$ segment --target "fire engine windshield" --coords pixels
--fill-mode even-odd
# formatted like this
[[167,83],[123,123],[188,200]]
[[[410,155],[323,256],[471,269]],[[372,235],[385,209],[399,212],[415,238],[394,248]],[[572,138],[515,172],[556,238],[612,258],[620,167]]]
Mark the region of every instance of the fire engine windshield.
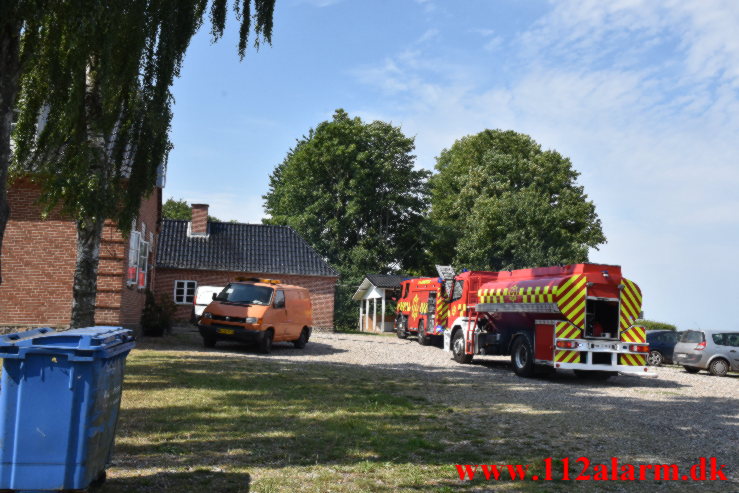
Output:
[[251,285],[252,284],[239,284],[233,283],[226,286],[218,295],[215,299],[217,301],[235,303],[247,304],[268,305],[271,299],[274,290],[268,287]]

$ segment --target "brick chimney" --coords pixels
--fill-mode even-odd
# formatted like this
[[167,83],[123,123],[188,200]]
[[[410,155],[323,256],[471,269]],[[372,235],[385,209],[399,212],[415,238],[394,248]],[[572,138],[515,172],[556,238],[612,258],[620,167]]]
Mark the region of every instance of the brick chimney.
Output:
[[191,207],[192,216],[191,227],[191,235],[207,235],[208,217],[208,212],[209,208],[208,204],[192,204]]

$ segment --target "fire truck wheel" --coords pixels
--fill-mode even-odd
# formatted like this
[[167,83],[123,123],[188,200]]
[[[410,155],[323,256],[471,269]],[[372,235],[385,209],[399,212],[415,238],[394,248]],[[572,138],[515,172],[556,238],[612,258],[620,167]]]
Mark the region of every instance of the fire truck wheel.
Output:
[[465,345],[464,334],[461,329],[455,332],[451,343],[453,358],[457,363],[463,364],[467,364],[471,362],[474,356],[465,353]]
[[423,346],[427,346],[430,342],[429,338],[425,333],[425,326],[423,321],[421,320],[418,325],[418,343]]
[[511,357],[514,371],[518,376],[529,377],[534,374],[534,360],[530,342],[526,336],[520,336],[515,340],[512,348]]
[[398,338],[403,339],[407,339],[408,335],[406,328],[407,322],[404,316],[399,315],[396,320],[396,333]]

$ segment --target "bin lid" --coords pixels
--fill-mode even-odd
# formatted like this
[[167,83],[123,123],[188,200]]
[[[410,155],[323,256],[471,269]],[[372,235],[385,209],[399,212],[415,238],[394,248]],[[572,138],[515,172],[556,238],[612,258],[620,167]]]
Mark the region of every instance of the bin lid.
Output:
[[63,331],[56,331],[50,328],[42,328],[0,336],[0,357],[23,357],[28,353],[48,353],[59,352],[64,353],[73,352],[77,355],[92,357],[97,355],[108,354],[112,351],[123,350],[122,345],[126,345],[128,350],[133,347],[135,338],[132,330],[120,327],[106,326],[96,326]]

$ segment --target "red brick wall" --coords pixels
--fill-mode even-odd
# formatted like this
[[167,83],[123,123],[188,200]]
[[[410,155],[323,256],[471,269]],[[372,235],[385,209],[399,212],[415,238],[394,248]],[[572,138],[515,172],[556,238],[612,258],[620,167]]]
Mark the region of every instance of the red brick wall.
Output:
[[[39,192],[30,182],[18,181],[8,190],[11,214],[3,244],[2,257],[3,283],[0,287],[0,326],[26,326],[41,325],[68,326],[71,313],[73,278],[76,254],[76,231],[74,222],[54,213],[46,220],[41,219],[40,209],[35,203]],[[125,274],[127,265],[128,243],[111,221],[105,224],[101,246],[98,283],[96,323],[137,327],[144,299],[143,292],[125,287]],[[145,222],[147,232],[158,233],[162,191],[158,189],[142,203],[137,229]],[[156,254],[153,247],[151,259]]]
[[44,221],[40,220],[41,210],[35,203],[39,193],[29,184],[20,184],[8,189],[8,196],[11,209],[11,216],[6,230],[1,253],[3,282],[0,286],[0,325],[68,325],[71,310],[72,282],[76,256],[76,228],[73,222],[62,218],[59,214],[52,214]]
[[[334,292],[337,279],[332,277],[306,276],[260,273],[226,272],[195,270],[169,269],[157,268],[154,290],[157,295],[165,294],[174,300],[174,288],[176,280],[194,280],[200,285],[223,286],[238,276],[255,277],[264,277],[272,279],[277,279],[286,284],[296,285],[307,288],[310,292],[313,309],[314,327],[333,328]],[[179,320],[189,320],[191,313],[192,305],[178,305],[175,318]]]

